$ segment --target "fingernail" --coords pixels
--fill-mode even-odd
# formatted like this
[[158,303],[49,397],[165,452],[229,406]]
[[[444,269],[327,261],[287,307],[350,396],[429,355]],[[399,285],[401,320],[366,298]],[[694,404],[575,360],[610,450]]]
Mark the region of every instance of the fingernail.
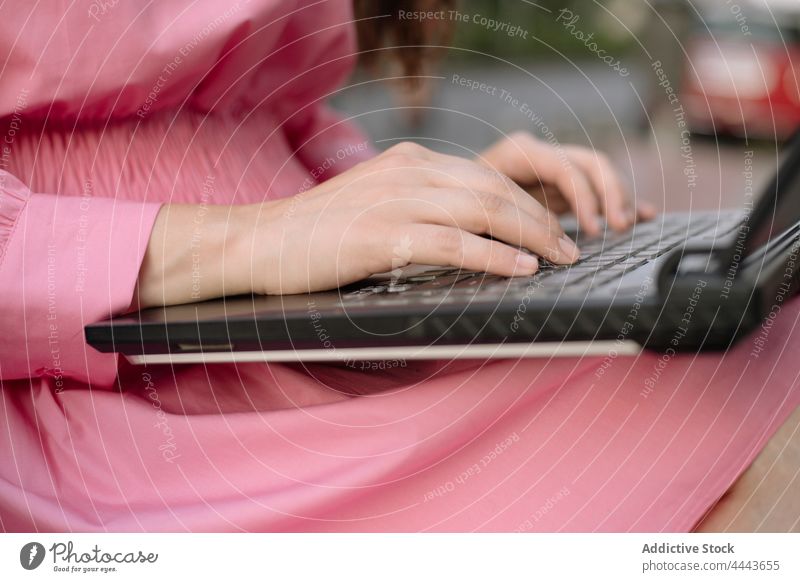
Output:
[[538,269],[538,260],[533,256],[523,253],[518,253],[516,261],[516,270],[527,272],[531,273]]
[[568,237],[566,235],[562,235],[558,242],[561,250],[565,257],[571,261],[577,260],[580,256],[580,252],[578,248],[574,242]]
[[656,208],[646,204],[639,209],[638,208],[637,214],[644,220],[649,220],[654,218],[658,215]]

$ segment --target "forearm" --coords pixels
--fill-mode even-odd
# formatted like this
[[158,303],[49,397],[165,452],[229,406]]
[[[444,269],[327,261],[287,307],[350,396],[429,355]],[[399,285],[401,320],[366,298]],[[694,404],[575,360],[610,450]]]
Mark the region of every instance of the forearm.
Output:
[[170,204],[162,207],[156,219],[139,274],[133,308],[140,308],[194,302],[227,295],[233,295],[252,292],[249,251],[252,242],[252,226],[258,213],[256,206],[227,206]]

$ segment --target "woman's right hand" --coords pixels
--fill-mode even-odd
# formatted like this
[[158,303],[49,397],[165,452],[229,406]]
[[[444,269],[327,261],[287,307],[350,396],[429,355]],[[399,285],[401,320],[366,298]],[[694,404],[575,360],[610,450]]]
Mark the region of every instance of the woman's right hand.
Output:
[[509,178],[488,167],[466,159],[437,153],[412,143],[402,143],[294,197],[252,205],[204,207],[200,222],[196,205],[170,205],[163,207],[156,221],[139,278],[136,308],[181,303],[240,293],[287,294],[331,289],[413,263],[456,267],[506,276],[534,274],[538,267],[537,255],[559,265],[576,261],[580,253],[561,228],[557,219]]
[[253,219],[250,272],[253,291],[264,294],[284,294],[331,289],[412,263],[455,267],[507,276],[532,274],[538,269],[538,259],[517,246],[557,264],[573,263],[580,254],[572,241],[565,235],[556,218],[508,177],[475,162],[434,152],[414,143],[401,143],[337,176],[291,198],[261,204]]

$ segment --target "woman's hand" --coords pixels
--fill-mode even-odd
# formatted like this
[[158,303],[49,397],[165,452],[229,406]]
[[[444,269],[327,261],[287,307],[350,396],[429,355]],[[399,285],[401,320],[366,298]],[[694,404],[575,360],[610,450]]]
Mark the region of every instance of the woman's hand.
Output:
[[[481,163],[437,153],[411,143],[402,143],[324,183],[291,198],[244,206],[220,206],[166,205],[158,216],[140,274],[137,294],[139,307],[188,302],[237,293],[286,294],[331,289],[413,263],[456,267],[508,276],[533,274],[538,268],[537,255],[559,265],[576,261],[580,251],[564,233],[554,215],[520,186],[556,187],[589,233],[598,231],[597,217],[601,209],[614,228],[626,228],[633,220],[626,197],[613,170],[603,158],[577,147],[564,148],[566,163],[559,155],[559,151],[525,134],[517,134],[486,151]],[[640,207],[640,218],[653,214],[649,207]],[[545,203],[552,206],[557,199],[547,195]]]
[[610,227],[619,231],[627,229],[638,220],[652,219],[656,214],[654,208],[645,202],[638,202],[635,209],[616,172],[604,154],[578,146],[555,146],[540,140],[525,132],[516,132],[501,140],[480,155],[478,161],[508,176],[532,195],[553,214],[561,214],[570,210],[574,213],[582,230],[592,236],[600,233],[599,217],[604,215]]
[[285,294],[331,289],[413,263],[450,266],[508,276],[533,274],[539,266],[535,255],[563,265],[577,260],[580,252],[562,230],[556,218],[512,180],[494,170],[470,160],[436,153],[412,143],[403,143],[303,193],[287,199],[246,206],[222,206],[166,205],[158,215],[139,276],[136,307],[189,302],[238,293]]
[[537,258],[517,247],[561,265],[578,259],[579,251],[562,230],[556,218],[514,182],[495,170],[469,160],[441,154],[411,143],[403,143],[293,198],[264,203],[252,211],[254,223],[244,230],[253,233],[248,269],[253,290],[258,293],[281,294],[330,289],[412,263],[458,267],[508,276],[533,274],[538,268]]

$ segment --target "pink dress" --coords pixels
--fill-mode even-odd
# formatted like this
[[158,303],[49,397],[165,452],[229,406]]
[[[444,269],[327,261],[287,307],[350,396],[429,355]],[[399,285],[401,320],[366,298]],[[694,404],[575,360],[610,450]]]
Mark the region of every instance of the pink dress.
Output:
[[[661,367],[656,353],[637,357],[410,364],[383,371],[358,370],[337,365],[217,365],[135,367],[85,345],[82,327],[127,308],[155,216],[162,202],[248,203],[295,194],[312,183],[309,176],[340,149],[366,140],[351,123],[336,116],[322,103],[345,80],[354,60],[354,30],[348,1],[252,0],[162,0],[150,3],[75,1],[62,12],[49,3],[5,2],[0,8],[0,358],[0,530],[11,531],[255,531],[688,530],[729,487],[800,400],[796,377],[800,335],[791,332],[800,314],[798,302],[788,302],[775,322],[726,355],[678,356]],[[323,179],[354,164],[361,155],[350,155],[327,170]],[[757,357],[751,354],[754,341],[767,346]]]

